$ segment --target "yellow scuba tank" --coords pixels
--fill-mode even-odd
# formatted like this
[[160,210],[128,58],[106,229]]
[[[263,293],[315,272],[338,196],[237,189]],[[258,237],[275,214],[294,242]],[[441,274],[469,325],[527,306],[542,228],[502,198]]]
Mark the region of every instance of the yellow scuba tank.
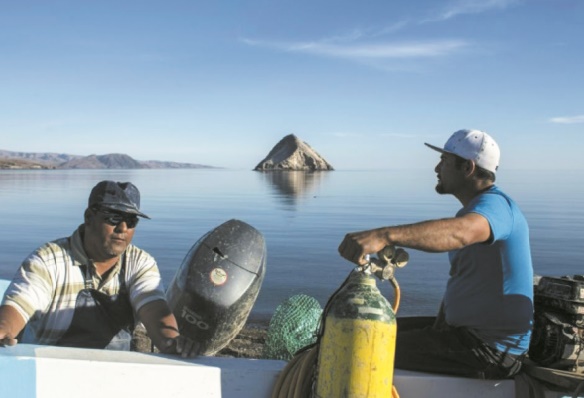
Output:
[[[331,299],[325,309],[318,355],[314,397],[323,398],[388,398],[397,396],[397,392],[393,388],[393,373],[397,326],[395,313],[399,304],[399,287],[393,276],[394,266],[403,266],[407,261],[407,253],[401,249],[386,248],[378,255],[384,262],[372,261],[363,268],[359,267],[351,273],[343,286]],[[372,272],[381,279],[389,279],[396,289],[394,309],[382,295],[376,285]]]

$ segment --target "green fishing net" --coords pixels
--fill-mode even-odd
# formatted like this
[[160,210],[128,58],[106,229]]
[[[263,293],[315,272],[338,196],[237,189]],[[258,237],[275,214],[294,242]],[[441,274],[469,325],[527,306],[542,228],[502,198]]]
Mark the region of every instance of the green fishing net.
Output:
[[316,342],[316,336],[320,319],[322,312],[322,308],[315,298],[302,294],[298,294],[290,297],[282,302],[276,309],[270,321],[263,351],[263,357],[267,359],[273,359],[290,360],[299,349]]

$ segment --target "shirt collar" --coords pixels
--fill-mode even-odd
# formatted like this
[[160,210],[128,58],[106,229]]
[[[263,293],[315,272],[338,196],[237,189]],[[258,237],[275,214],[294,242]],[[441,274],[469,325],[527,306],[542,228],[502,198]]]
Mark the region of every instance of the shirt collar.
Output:
[[74,232],[70,239],[71,251],[75,266],[86,265],[90,262],[88,257],[83,247],[83,243],[84,225],[80,225]]

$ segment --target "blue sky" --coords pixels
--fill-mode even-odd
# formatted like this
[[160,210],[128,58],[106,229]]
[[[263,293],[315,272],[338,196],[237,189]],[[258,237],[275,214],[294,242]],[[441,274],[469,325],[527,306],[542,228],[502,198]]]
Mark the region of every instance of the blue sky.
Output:
[[253,168],[283,136],[293,133],[313,147],[337,169],[421,168],[434,166],[438,157],[423,145],[423,141],[442,145],[453,131],[466,127],[488,131],[502,147],[501,168],[529,168],[584,169],[584,22],[584,0],[499,0],[413,1],[368,0],[134,1],[0,1],[0,149],[31,152],[55,152],[79,155],[125,153],[139,160],[172,160],[241,169]]

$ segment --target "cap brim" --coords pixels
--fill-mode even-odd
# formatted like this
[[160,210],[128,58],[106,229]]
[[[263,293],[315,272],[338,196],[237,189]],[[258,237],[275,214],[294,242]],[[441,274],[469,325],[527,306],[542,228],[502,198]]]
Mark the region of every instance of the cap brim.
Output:
[[129,213],[135,214],[140,217],[148,219],[152,219],[150,217],[143,213],[138,211],[136,212],[137,211],[132,211]]
[[129,208],[129,207],[118,204],[102,204],[101,207],[103,207],[118,211],[125,213],[132,214],[148,219],[150,219],[150,217],[143,213],[133,208]]
[[443,149],[427,143],[423,143],[427,146],[432,149],[441,153],[448,153],[450,152],[446,151]]

